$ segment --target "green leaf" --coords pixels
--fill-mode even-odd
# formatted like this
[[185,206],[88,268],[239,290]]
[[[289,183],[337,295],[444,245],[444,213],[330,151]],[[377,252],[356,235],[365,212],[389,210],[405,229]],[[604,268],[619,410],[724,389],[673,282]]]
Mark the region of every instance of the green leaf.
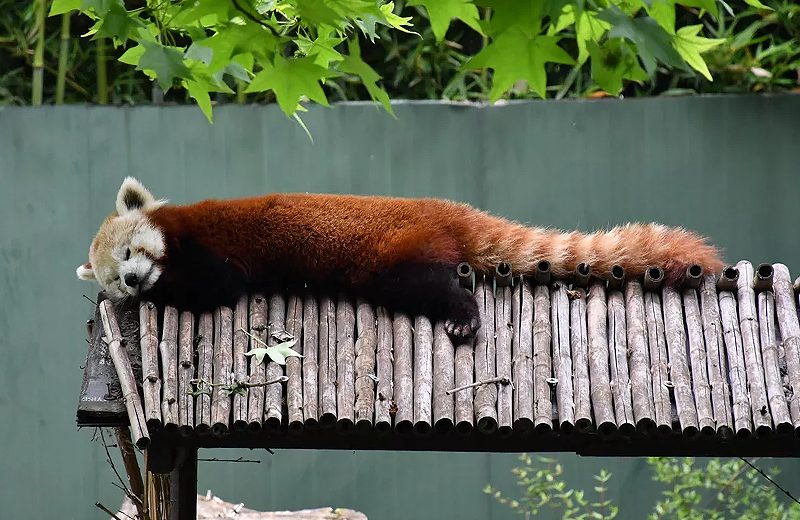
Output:
[[212,105],[208,89],[200,82],[193,80],[186,81],[186,86],[190,96],[196,101],[198,105],[206,116],[209,122],[213,124],[212,109]]
[[470,0],[410,0],[407,5],[412,6],[424,6],[428,14],[432,30],[437,42],[443,41],[452,19],[458,18],[477,32],[483,35],[483,31],[480,25],[480,16],[476,5]]
[[725,39],[711,39],[696,35],[704,27],[701,25],[694,25],[692,26],[685,26],[678,30],[676,35],[673,39],[673,44],[676,49],[687,62],[691,66],[705,76],[709,81],[713,81],[711,74],[701,54],[716,47],[725,42]]
[[709,11],[712,15],[716,15],[716,0],[675,0],[675,3],[689,7],[697,7]]
[[214,53],[213,49],[196,43],[192,43],[185,53],[185,59],[194,60],[202,62],[207,66],[209,66],[213,59]]
[[273,361],[281,365],[285,364],[286,357],[295,356],[304,357],[290,348],[297,342],[297,338],[292,340],[280,343],[276,345],[265,348],[254,348],[244,354],[247,356],[255,356],[257,364],[262,364],[265,355],[269,356]]
[[410,26],[413,25],[409,22],[413,17],[402,17],[393,13],[394,5],[393,1],[380,6],[380,10],[383,14],[388,25],[396,29],[409,34],[414,34],[421,37],[418,33],[405,29],[406,26]]
[[596,12],[590,11],[583,11],[576,21],[576,40],[579,48],[578,63],[582,65],[590,55],[587,49],[587,43],[591,41],[597,42],[612,26],[611,24],[596,17]]
[[361,58],[360,44],[357,37],[348,41],[348,49],[349,55],[345,57],[341,64],[338,65],[338,70],[345,73],[354,74],[359,76],[373,101],[380,102],[387,111],[395,118],[390,99],[386,91],[377,85],[377,81],[381,79],[380,75],[365,62]]
[[82,6],[82,0],[53,0],[49,13],[49,16],[53,16],[70,12],[76,10],[80,10]]
[[770,11],[774,10],[772,8],[765,5],[761,2],[758,0],[744,0],[748,5],[761,9],[770,10]]
[[121,5],[114,3],[109,6],[107,13],[101,18],[102,24],[91,39],[108,38],[114,38],[118,43],[123,44],[129,40],[132,32],[139,28],[145,28],[145,23],[135,14],[129,12]]
[[148,69],[154,71],[157,79],[160,85],[166,93],[172,85],[173,78],[184,78],[189,79],[191,75],[189,68],[183,63],[183,54],[178,48],[164,46],[158,43],[153,42],[141,41],[140,43],[145,49],[139,60],[136,70],[141,70]]
[[671,35],[675,35],[675,6],[673,0],[653,0],[651,4],[647,10],[649,15],[668,33]]
[[132,47],[127,50],[120,56],[119,61],[126,64],[131,65],[138,65],[139,61],[141,57],[145,51],[145,47],[140,44],[138,46]]
[[560,40],[555,36],[546,36],[532,35],[517,27],[512,27],[505,32],[465,64],[461,69],[482,68],[490,68],[494,70],[493,84],[490,94],[490,102],[494,103],[520,79],[526,79],[532,90],[544,99],[546,92],[546,79],[545,62],[552,62],[572,65],[576,62],[556,43]]
[[301,52],[308,56],[315,56],[314,63],[320,66],[327,68],[331,61],[341,61],[344,57],[334,48],[346,39],[344,37],[332,36],[335,30],[331,27],[322,25],[318,30],[318,37],[314,40],[302,36],[294,40]]
[[313,58],[307,57],[288,60],[280,55],[276,55],[273,64],[267,61],[262,62],[263,70],[255,76],[245,92],[259,92],[270,90],[274,92],[279,105],[288,117],[293,114],[301,97],[306,96],[310,99],[324,106],[330,106],[319,83],[321,79],[334,76],[334,72],[315,64]]
[[591,58],[591,73],[594,80],[602,90],[612,95],[618,95],[622,89],[623,83],[623,79],[616,66],[608,63],[608,57],[600,46],[594,40],[587,42],[587,48]]

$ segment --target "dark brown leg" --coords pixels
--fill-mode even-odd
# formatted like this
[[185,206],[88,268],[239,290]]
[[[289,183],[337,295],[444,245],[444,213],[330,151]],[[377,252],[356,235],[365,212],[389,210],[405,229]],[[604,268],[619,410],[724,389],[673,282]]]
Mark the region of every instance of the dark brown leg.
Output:
[[176,467],[170,474],[170,520],[197,520],[197,458],[198,452],[197,448],[178,448]]

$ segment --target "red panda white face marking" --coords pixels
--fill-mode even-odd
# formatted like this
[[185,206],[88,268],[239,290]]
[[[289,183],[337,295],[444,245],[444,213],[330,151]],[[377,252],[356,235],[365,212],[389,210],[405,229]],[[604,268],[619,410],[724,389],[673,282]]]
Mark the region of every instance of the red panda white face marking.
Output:
[[112,299],[118,300],[130,296],[137,296],[154,285],[163,271],[161,264],[166,251],[163,233],[149,219],[148,212],[163,205],[166,201],[156,200],[144,186],[129,176],[123,183],[118,193],[116,203],[116,212],[107,218],[101,226],[92,243],[89,253],[90,262],[79,267],[76,272],[79,278],[85,280],[95,279]]

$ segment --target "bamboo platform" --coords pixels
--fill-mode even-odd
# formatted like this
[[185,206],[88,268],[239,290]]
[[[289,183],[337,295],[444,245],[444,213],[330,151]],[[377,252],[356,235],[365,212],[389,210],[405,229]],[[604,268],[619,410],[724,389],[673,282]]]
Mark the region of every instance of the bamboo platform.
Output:
[[[584,265],[568,280],[550,280],[545,268],[532,279],[510,278],[507,265],[500,264],[494,277],[472,277],[467,265],[460,273],[480,305],[482,326],[473,340],[454,344],[442,325],[424,317],[390,313],[344,294],[251,294],[235,306],[197,315],[169,307],[160,311],[148,302],[116,309],[101,296],[94,321],[78,411],[79,426],[131,425],[136,445],[146,449],[152,439],[182,447],[232,447],[465,451],[569,451],[589,455],[732,455],[799,456],[800,450],[800,326],[797,294],[784,264],[754,266],[745,260],[727,268],[719,279],[703,275],[698,266],[689,267],[687,284],[678,288],[662,287],[663,271],[653,266],[642,280],[626,280],[620,268],[609,283],[596,281]],[[288,342],[301,356],[260,360],[249,351]],[[121,358],[130,359],[130,374],[120,372]]]

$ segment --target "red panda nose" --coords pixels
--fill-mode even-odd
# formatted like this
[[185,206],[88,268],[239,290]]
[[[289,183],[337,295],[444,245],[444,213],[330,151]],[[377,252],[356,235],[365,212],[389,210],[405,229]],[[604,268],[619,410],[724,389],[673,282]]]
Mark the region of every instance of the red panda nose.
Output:
[[124,281],[127,286],[132,287],[132,288],[137,286],[139,282],[137,275],[134,273],[129,273],[124,276]]

